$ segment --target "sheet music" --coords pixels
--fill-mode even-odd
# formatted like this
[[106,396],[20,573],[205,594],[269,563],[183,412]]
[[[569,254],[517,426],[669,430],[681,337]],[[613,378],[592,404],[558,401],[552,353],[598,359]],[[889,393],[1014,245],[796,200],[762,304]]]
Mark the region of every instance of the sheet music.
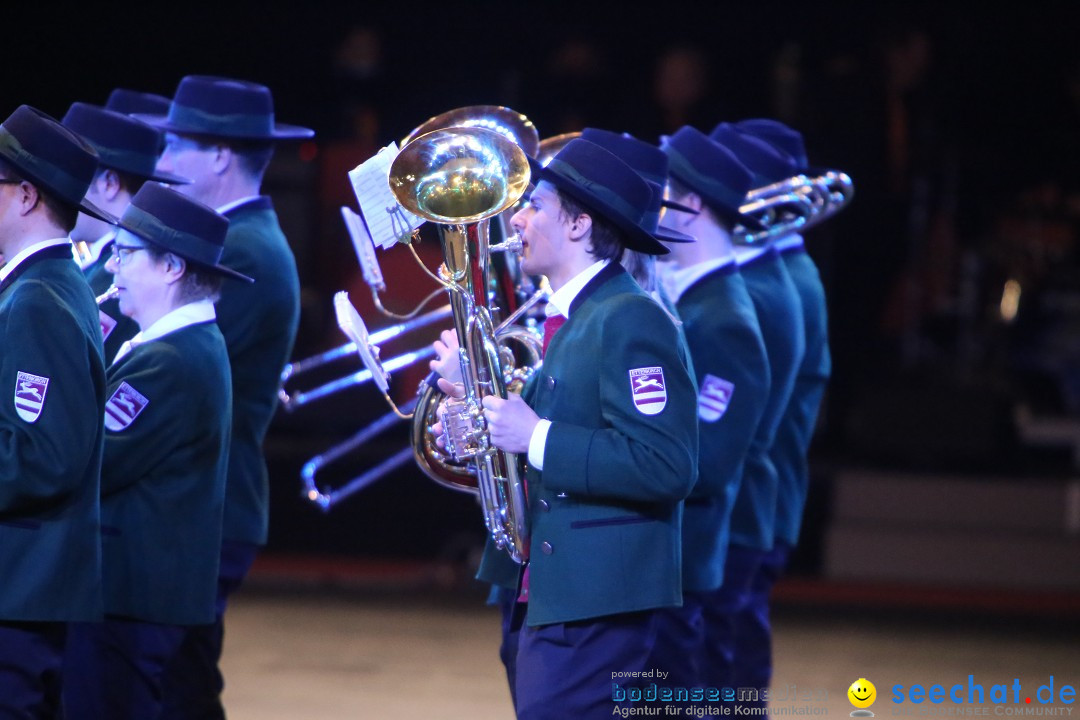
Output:
[[370,286],[380,291],[385,290],[385,284],[377,258],[372,238],[360,215],[347,206],[341,206],[340,211],[361,266],[364,279]]
[[389,187],[388,177],[391,164],[399,152],[396,143],[392,143],[349,172],[349,178],[358,201],[363,219],[371,238],[377,246],[386,249],[410,234],[425,221],[404,209],[397,201]]

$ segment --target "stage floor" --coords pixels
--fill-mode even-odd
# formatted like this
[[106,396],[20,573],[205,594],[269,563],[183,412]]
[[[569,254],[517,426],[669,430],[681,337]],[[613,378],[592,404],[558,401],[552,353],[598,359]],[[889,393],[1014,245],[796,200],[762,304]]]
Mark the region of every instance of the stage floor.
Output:
[[[514,717],[498,651],[498,612],[483,604],[479,587],[465,592],[425,588],[365,589],[260,587],[257,583],[236,595],[226,622],[226,706],[231,720],[339,720],[365,718],[404,720],[494,720]],[[1080,717],[1076,704],[1041,704],[1036,692],[1053,678],[1055,695],[1065,685],[1080,686],[1080,636],[1075,616],[1059,623],[1050,618],[997,617],[983,613],[815,608],[786,605],[775,611],[775,668],[772,709],[791,708],[790,714],[844,718],[853,710],[846,695],[850,683],[865,677],[877,686],[876,716],[1054,715]],[[945,702],[913,704],[906,696],[913,683],[945,686]],[[967,704],[968,685],[981,685],[986,695],[984,704]],[[1008,685],[1008,703],[990,703],[993,685]],[[958,683],[964,704],[953,704],[947,692]],[[895,685],[904,686],[905,703],[892,702]],[[1020,682],[1019,704],[1011,699],[1015,680]]]

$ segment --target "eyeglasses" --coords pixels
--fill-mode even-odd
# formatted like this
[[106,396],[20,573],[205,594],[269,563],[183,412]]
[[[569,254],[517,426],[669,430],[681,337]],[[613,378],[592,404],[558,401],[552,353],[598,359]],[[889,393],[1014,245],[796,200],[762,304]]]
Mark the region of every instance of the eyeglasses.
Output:
[[111,257],[120,265],[125,265],[133,254],[138,251],[148,249],[144,246],[126,245],[115,243],[111,247]]
[[22,184],[23,180],[17,179],[4,178],[0,180],[0,185],[17,185]]

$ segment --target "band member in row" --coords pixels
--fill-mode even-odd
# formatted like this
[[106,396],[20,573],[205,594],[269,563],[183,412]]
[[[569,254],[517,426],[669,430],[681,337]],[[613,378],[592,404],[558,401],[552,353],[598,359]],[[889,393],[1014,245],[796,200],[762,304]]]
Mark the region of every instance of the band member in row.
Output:
[[[177,184],[185,183],[186,179],[167,173],[155,172],[155,166],[163,148],[163,137],[159,131],[128,116],[86,103],[76,102],[68,110],[61,122],[66,127],[79,135],[96,150],[100,164],[85,198],[117,217],[126,209],[132,197],[147,180]],[[112,275],[104,268],[110,254],[103,251],[116,235],[115,227],[85,213],[80,213],[71,235],[78,261],[95,296],[103,294],[112,283]],[[111,362],[121,344],[132,337],[138,330],[134,322],[119,311],[117,301],[113,299],[102,303],[99,308],[106,363]]]
[[[782,416],[770,454],[778,478],[773,547],[764,557],[751,585],[752,601],[738,622],[740,628],[739,655],[748,659],[748,666],[759,668],[757,677],[748,682],[766,682],[771,676],[771,630],[768,611],[773,586],[787,564],[789,555],[797,543],[809,486],[807,455],[831,369],[825,292],[818,269],[806,251],[801,234],[793,233],[775,242],[800,298],[802,325],[805,335],[805,353],[798,367],[791,398]],[[794,172],[811,173],[801,134],[776,120],[754,119],[735,123],[736,130],[769,143],[778,152],[785,153],[794,160]]]
[[225,277],[252,281],[219,264],[229,220],[207,207],[159,184],[148,183],[135,196],[121,218],[106,269],[115,276],[121,311],[137,323],[141,331],[125,344],[107,372],[106,433],[101,489],[104,603],[105,621],[71,626],[65,666],[65,717],[77,720],[134,720],[159,717],[165,669],[178,652],[188,627],[209,624],[214,620],[232,405],[231,379],[225,341],[215,321],[214,303]]
[[23,105],[0,124],[0,254],[8,261],[0,270],[0,387],[14,395],[0,403],[0,584],[0,717],[59,717],[62,655],[68,622],[97,620],[101,618],[99,483],[104,432],[105,374],[98,311],[92,294],[73,258],[69,236],[80,210],[107,221],[116,220],[84,198],[98,164],[93,148],[47,115]]
[[164,115],[168,113],[171,99],[157,94],[137,91],[126,88],[116,88],[110,92],[104,108],[123,114]]
[[[753,586],[764,557],[773,549],[779,479],[771,455],[780,423],[792,396],[797,373],[805,353],[805,335],[799,294],[779,253],[769,242],[750,243],[737,243],[735,249],[740,271],[752,299],[764,340],[770,372],[769,394],[747,459],[743,480],[732,517],[731,536],[721,593],[724,597],[725,612],[735,604],[734,620],[736,625],[735,686],[760,689],[768,688],[771,670],[761,638],[761,628],[768,628],[768,606],[761,604]],[[727,123],[720,123],[709,136],[729,151],[752,173],[752,188],[764,187],[794,175],[794,162],[762,141],[739,132]]]
[[227,279],[217,306],[217,321],[225,340],[232,370],[233,424],[224,515],[216,621],[189,629],[178,659],[170,666],[166,682],[164,718],[224,717],[220,696],[224,682],[218,667],[223,641],[223,618],[229,594],[240,586],[257,553],[267,539],[269,512],[268,475],[261,447],[276,405],[280,372],[291,354],[299,321],[299,281],[294,258],[269,198],[259,192],[277,141],[312,137],[310,129],[275,123],[271,91],[264,86],[238,80],[189,75],[181,80],[166,116],[142,117],[150,124],[165,132],[166,145],[156,171],[179,175],[192,181],[177,188],[180,192],[213,208],[230,220],[221,264],[258,280],[254,285]]
[[[697,438],[694,385],[671,318],[616,262],[626,247],[658,255],[667,251],[643,226],[653,195],[647,183],[622,161],[593,143],[580,139],[569,142],[546,167],[533,166],[536,187],[527,206],[511,218],[524,243],[523,272],[547,276],[554,291],[550,301],[563,315],[547,322],[545,363],[520,396],[483,399],[492,441],[502,450],[526,456],[531,530],[528,564],[510,580],[527,601],[514,607],[520,624],[515,693],[519,718],[610,717],[612,710],[611,668],[646,669],[653,663],[659,642],[657,609],[681,603],[680,540],[682,502],[696,479]],[[505,585],[505,564],[489,543],[479,578]],[[443,390],[454,391],[443,379]]]
[[[683,650],[696,661],[696,675],[686,679],[689,686],[733,687],[735,640],[732,597],[720,589],[724,585],[732,511],[743,481],[746,458],[755,439],[770,389],[769,364],[759,321],[746,284],[737,267],[732,237],[735,227],[761,228],[753,220],[739,213],[753,176],[734,156],[694,128],[683,127],[662,145],[669,159],[671,198],[697,214],[669,210],[660,222],[697,239],[693,244],[672,245],[664,276],[683,323],[698,382],[697,414],[700,432],[699,479],[685,509],[683,531],[684,606],[668,611],[678,635],[687,639]],[[756,452],[763,455],[768,448],[757,447]]]

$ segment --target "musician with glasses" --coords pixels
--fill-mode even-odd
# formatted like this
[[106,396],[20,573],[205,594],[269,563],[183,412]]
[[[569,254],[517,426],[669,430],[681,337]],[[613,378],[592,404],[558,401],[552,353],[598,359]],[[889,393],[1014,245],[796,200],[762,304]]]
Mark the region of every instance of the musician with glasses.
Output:
[[47,115],[24,104],[0,124],[0,254],[8,261],[0,270],[0,390],[9,394],[0,405],[0,717],[58,717],[60,712],[63,650],[68,622],[101,619],[99,484],[104,430],[105,374],[98,311],[92,294],[73,259],[69,235],[80,209],[107,221],[116,220],[84,199],[98,164],[93,148]]
[[[696,410],[700,429],[699,480],[685,506],[683,529],[684,605],[664,611],[671,636],[685,639],[680,649],[693,661],[693,674],[687,684],[716,688],[734,687],[733,657],[735,645],[732,596],[721,589],[735,572],[726,566],[732,512],[742,484],[748,451],[763,439],[757,433],[770,388],[769,364],[759,321],[745,281],[738,269],[731,235],[737,226],[760,229],[753,219],[743,216],[739,209],[751,185],[751,174],[734,156],[692,127],[683,127],[661,145],[669,160],[671,199],[694,210],[697,214],[668,210],[660,224],[694,237],[696,243],[673,245],[664,265],[664,280],[679,313],[690,348],[699,389]],[[768,448],[754,447],[753,451],[763,455]]]
[[218,324],[225,339],[232,369],[233,425],[226,494],[217,616],[211,625],[190,628],[181,655],[169,670],[163,718],[200,718],[225,716],[220,697],[224,682],[218,667],[223,641],[223,619],[229,595],[240,586],[268,532],[269,510],[268,474],[261,447],[276,406],[280,372],[291,354],[299,322],[299,281],[295,261],[269,197],[260,194],[261,183],[278,141],[312,137],[313,130],[275,122],[272,95],[267,87],[239,80],[189,75],[180,82],[166,116],[139,116],[165,133],[166,145],[156,169],[189,178],[190,184],[177,187],[178,191],[215,209],[230,220],[222,263],[257,280],[256,286],[226,280],[217,307]]
[[[657,634],[657,609],[681,603],[680,540],[682,501],[696,481],[697,431],[694,415],[695,388],[671,318],[616,262],[626,247],[658,255],[667,251],[642,225],[653,198],[648,184],[621,160],[593,143],[577,138],[566,145],[545,168],[533,163],[534,188],[529,204],[510,221],[523,240],[522,272],[547,276],[553,290],[550,303],[561,311],[561,324],[550,316],[545,329],[547,347],[543,365],[520,395],[482,400],[493,444],[526,460],[530,529],[528,565],[509,575],[502,555],[489,542],[479,576],[483,580],[514,588],[524,602],[516,604],[514,622],[520,630],[516,660],[516,708],[519,718],[608,718],[620,699],[612,684],[612,671],[647,671],[666,638]],[[439,381],[444,390],[454,390],[447,381]]]
[[[111,110],[80,102],[72,104],[61,121],[63,125],[81,136],[98,153],[99,165],[86,197],[100,207],[114,215],[120,215],[128,205],[132,197],[147,180],[177,184],[187,183],[186,179],[167,173],[155,172],[155,166],[165,142],[160,132],[142,122]],[[112,283],[112,275],[104,269],[109,254],[102,251],[115,239],[116,228],[86,213],[80,213],[71,235],[76,251],[76,257],[95,296],[102,296]],[[120,346],[138,331],[137,325],[119,311],[117,301],[111,298],[99,306],[105,361],[111,362]]]
[[101,489],[101,512],[105,621],[72,626],[66,656],[65,717],[70,719],[113,720],[159,717],[165,669],[179,651],[187,628],[206,625],[214,621],[232,406],[231,378],[225,341],[216,323],[214,304],[225,277],[247,282],[252,280],[219,264],[229,220],[207,207],[157,183],[147,183],[134,197],[121,218],[107,269],[113,273],[121,311],[136,321],[141,331],[123,345],[108,371],[104,422],[106,433]]

